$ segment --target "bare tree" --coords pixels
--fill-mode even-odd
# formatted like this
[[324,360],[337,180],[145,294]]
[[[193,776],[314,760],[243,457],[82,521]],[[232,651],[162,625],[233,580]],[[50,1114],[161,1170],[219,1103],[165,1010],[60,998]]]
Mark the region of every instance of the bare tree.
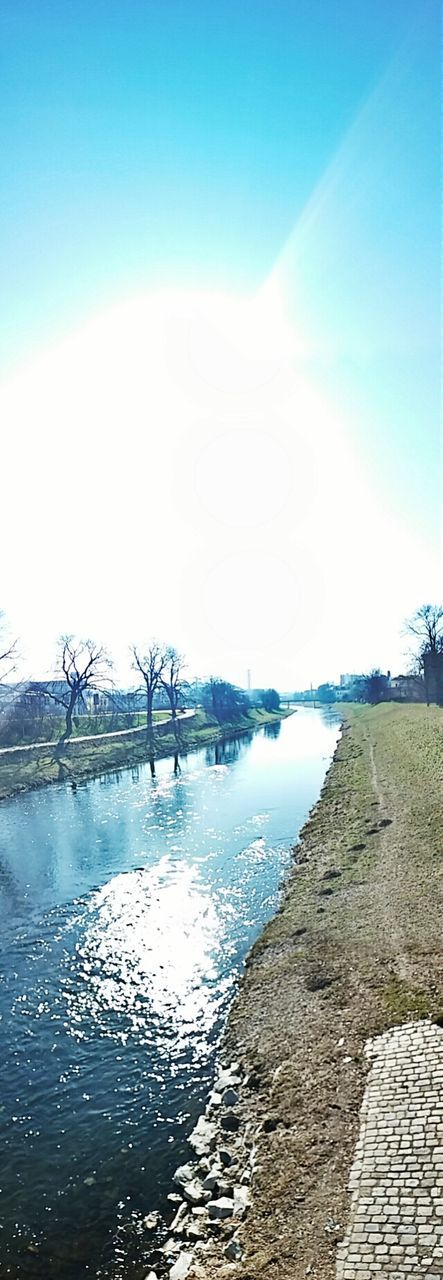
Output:
[[177,710],[180,699],[182,695],[183,677],[183,672],[186,665],[184,655],[178,652],[174,647],[170,646],[165,650],[165,661],[164,672],[161,677],[161,683],[168,697],[171,709],[171,715],[175,732],[176,728]]
[[9,641],[5,616],[4,612],[0,609],[0,684],[15,672],[18,654],[17,647],[17,640]]
[[133,657],[133,667],[140,672],[144,681],[146,693],[147,731],[148,736],[152,736],[153,720],[153,705],[154,695],[160,685],[166,662],[166,649],[156,641],[152,641],[143,652],[138,646],[132,645],[131,649]]
[[54,689],[54,682],[47,682],[39,687],[56,703],[63,707],[65,714],[65,729],[60,740],[59,747],[69,739],[72,734],[72,725],[74,713],[77,705],[86,706],[84,694],[88,690],[101,691],[111,683],[111,673],[112,663],[105,649],[91,640],[78,640],[71,635],[61,637],[59,644],[59,668],[61,677],[65,679],[67,687],[65,692]]
[[415,642],[411,656],[413,660],[412,670],[418,675],[424,676],[425,680],[427,701],[429,702],[429,694],[427,670],[425,659],[427,655],[443,652],[443,606],[436,604],[424,604],[415,611],[411,618],[407,620],[405,624],[404,633],[412,637]]
[[441,652],[443,648],[443,605],[424,604],[416,610],[412,617],[405,623],[405,632],[415,638],[419,643],[419,656],[428,652]]

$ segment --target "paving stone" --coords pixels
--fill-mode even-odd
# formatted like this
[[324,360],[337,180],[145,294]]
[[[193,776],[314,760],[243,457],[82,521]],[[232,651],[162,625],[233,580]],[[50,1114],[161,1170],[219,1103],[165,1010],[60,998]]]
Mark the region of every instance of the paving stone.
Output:
[[351,1197],[349,1222],[345,1236],[337,1252],[337,1280],[413,1280],[416,1276],[428,1280],[443,1280],[443,1029],[429,1022],[411,1022],[390,1031],[368,1043],[366,1049],[371,1065],[361,1111],[361,1125],[349,1182]]

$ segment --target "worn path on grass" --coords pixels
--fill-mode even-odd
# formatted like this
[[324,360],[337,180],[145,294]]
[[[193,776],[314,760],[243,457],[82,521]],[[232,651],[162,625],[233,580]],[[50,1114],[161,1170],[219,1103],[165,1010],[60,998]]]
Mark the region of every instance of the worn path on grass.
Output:
[[[67,746],[74,747],[80,743],[105,744],[114,739],[131,739],[134,735],[147,734],[146,723],[144,725],[94,734],[76,735],[67,740]],[[59,744],[59,740],[38,742],[0,748],[0,756],[7,757],[18,753],[39,752],[46,748],[56,748]],[[195,717],[196,713],[194,708],[177,713],[176,721],[181,723]],[[157,719],[154,726],[174,724],[171,716],[165,713],[164,717]]]
[[226,1055],[240,1059],[250,1076],[239,1107],[243,1129],[257,1145],[252,1207],[239,1233],[245,1252],[241,1264],[227,1266],[220,1254],[203,1256],[191,1274],[209,1280],[226,1276],[250,1280],[298,1280],[307,1275],[318,1280],[335,1280],[338,1244],[346,1238],[351,1210],[349,1183],[369,1065],[365,1052],[366,1040],[404,1022],[443,1014],[443,711],[419,705],[384,704],[374,708],[350,706],[346,711],[346,725],[322,793],[295,852],[294,868],[282,906],[253,949],[226,1031]]

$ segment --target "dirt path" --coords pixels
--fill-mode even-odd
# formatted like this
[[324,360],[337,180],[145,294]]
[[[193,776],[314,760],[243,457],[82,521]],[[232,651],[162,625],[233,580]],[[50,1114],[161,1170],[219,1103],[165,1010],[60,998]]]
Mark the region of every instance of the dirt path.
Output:
[[[391,940],[397,973],[402,981],[413,980],[413,971],[408,961],[404,943],[404,936],[397,912],[399,880],[401,873],[400,859],[397,847],[395,825],[395,820],[388,816],[388,808],[381,790],[375,757],[374,743],[369,737],[368,742],[372,787],[378,804],[378,815],[377,822],[381,833],[379,837],[380,852],[379,865],[381,874],[376,880],[376,886],[380,916],[386,931]],[[398,806],[394,803],[392,807],[394,812]]]
[[[69,739],[65,745],[69,748],[75,748],[76,744],[90,743],[103,745],[115,739],[126,739],[130,741],[133,736],[147,733],[146,724],[137,727],[85,735],[77,735]],[[0,748],[0,756],[7,757],[20,753],[39,752],[49,748],[54,748],[58,746],[58,740],[53,741],[37,742],[17,746]],[[190,709],[177,714],[177,723],[194,718],[196,714],[195,709]],[[154,727],[172,724],[172,717],[166,713],[163,719],[156,719]]]

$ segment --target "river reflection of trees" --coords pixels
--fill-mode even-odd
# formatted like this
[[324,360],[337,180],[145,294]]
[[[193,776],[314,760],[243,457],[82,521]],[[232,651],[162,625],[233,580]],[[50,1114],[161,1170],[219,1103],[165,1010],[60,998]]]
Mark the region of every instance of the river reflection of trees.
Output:
[[2,854],[0,854],[0,902],[3,907],[2,899],[4,898],[4,902],[5,908],[11,910],[16,908],[22,900],[22,892],[18,880],[14,875],[6,860],[4,862]]
[[175,834],[188,828],[194,809],[192,794],[185,785],[180,785],[181,773],[180,763],[177,770],[175,757],[167,761],[170,766],[170,772],[152,777],[152,789],[151,793],[152,805],[146,815],[150,829],[153,821],[157,829],[166,833],[167,839],[173,838]]
[[253,737],[253,733],[247,733],[237,737],[229,738],[210,745],[206,748],[205,759],[207,766],[230,764],[235,763],[244,752],[248,749],[252,742]]
[[98,777],[99,787],[105,787],[119,785],[122,779],[122,771],[117,769],[110,772],[101,773]]
[[[230,765],[236,762],[243,753],[249,749],[253,739],[253,732],[248,732],[238,736],[230,737],[207,746],[205,750],[205,762],[207,766],[222,765]],[[100,774],[97,779],[100,787],[106,787],[119,786],[125,774],[130,772],[131,780],[135,785],[140,781],[144,768],[148,765],[153,783],[157,780],[155,759],[148,756],[145,761],[134,764],[127,769],[117,768]],[[171,771],[176,778],[180,777],[182,770],[182,765],[186,762],[189,752],[178,750],[171,759]],[[282,723],[278,721],[273,724],[263,726],[267,737],[278,738]],[[73,790],[77,789],[76,785]]]
[[273,739],[277,739],[279,737],[281,730],[281,719],[273,723],[269,723],[264,725],[264,733],[265,737]]

